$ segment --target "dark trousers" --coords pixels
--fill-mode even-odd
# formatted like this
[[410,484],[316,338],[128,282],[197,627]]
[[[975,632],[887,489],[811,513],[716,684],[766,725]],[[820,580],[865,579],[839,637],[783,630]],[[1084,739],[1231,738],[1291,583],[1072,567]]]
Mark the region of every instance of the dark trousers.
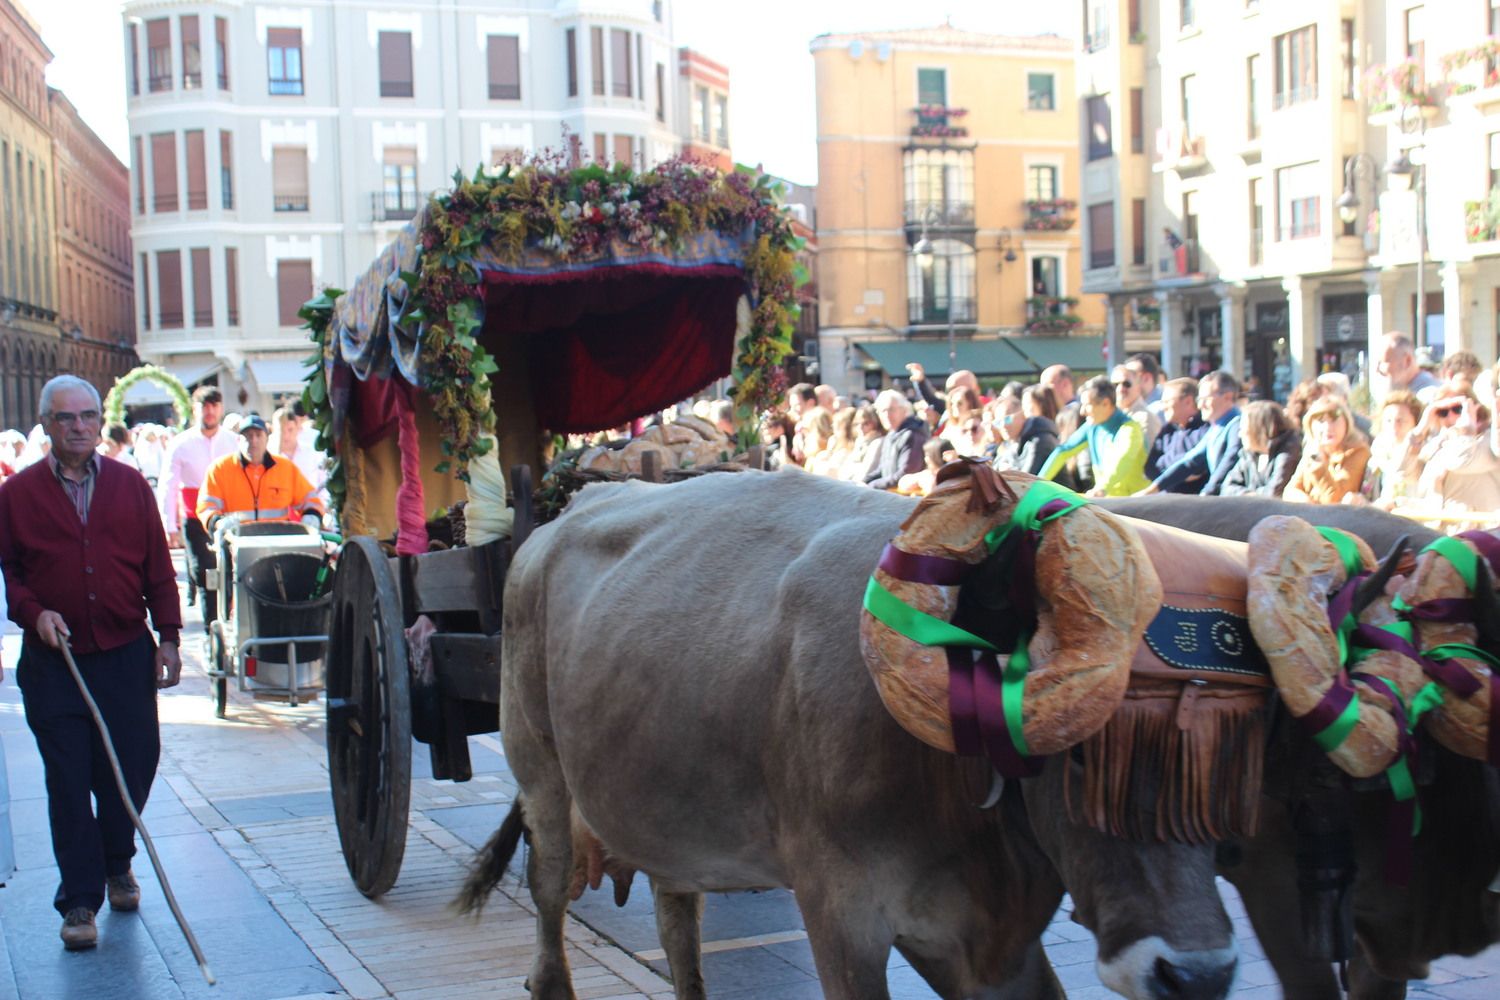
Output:
[[[135,849],[133,825],[122,800],[99,733],[62,655],[29,635],[24,641],[17,671],[27,722],[35,737],[44,765],[53,848],[61,879],[54,903],[60,914],[81,906],[98,912],[103,902],[106,877],[128,872]],[[156,770],[160,751],[154,642],[149,632],[113,650],[74,656],[106,723],[136,810],[144,810]]]
[[198,517],[187,515],[182,522],[185,568],[189,577],[195,581],[200,602],[205,626],[217,618],[216,594],[204,588],[204,570],[216,568],[216,559],[208,532]]

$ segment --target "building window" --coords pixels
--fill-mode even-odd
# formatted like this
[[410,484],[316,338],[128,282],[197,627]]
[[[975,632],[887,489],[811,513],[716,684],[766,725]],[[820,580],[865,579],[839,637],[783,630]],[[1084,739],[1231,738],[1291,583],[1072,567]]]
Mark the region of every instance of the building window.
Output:
[[234,206],[233,159],[233,140],[232,133],[226,130],[220,130],[219,134],[220,154],[220,176],[221,208],[225,210],[232,210]]
[[141,277],[142,320],[141,325],[143,330],[150,330],[152,326],[152,316],[150,282],[149,259],[148,254],[141,252],[139,256],[139,273]]
[[1276,36],[1273,42],[1275,58],[1275,74],[1273,98],[1273,108],[1278,109],[1317,99],[1317,62],[1316,25],[1309,25],[1297,30]]
[[1137,42],[1143,33],[1141,26],[1141,0],[1128,0],[1127,7],[1127,20],[1130,42]]
[[1196,205],[1197,201],[1197,191],[1189,191],[1183,193],[1182,208],[1183,236],[1185,243],[1185,273],[1196,274],[1201,272],[1199,260],[1199,216]]
[[713,114],[714,136],[714,141],[720,148],[729,148],[729,139],[727,125],[727,96],[720,94],[716,94],[714,100]]
[[604,31],[602,27],[595,26],[590,28],[591,50],[591,91],[596,96],[603,96],[605,92],[605,74]]
[[1144,152],[1144,97],[1142,88],[1131,88],[1129,92],[1130,110],[1130,146],[1132,154],[1140,154]]
[[128,32],[129,66],[128,78],[131,96],[138,96],[140,92],[139,81],[139,33],[136,23],[131,23],[127,26]]
[[605,133],[593,133],[593,157],[595,162],[601,164],[606,163],[608,158],[607,137]]
[[576,29],[570,28],[565,31],[567,82],[567,96],[575,98],[578,94],[578,69],[576,45]]
[[1033,296],[1055,298],[1061,296],[1061,271],[1059,258],[1052,256],[1037,256],[1031,260],[1031,292]]
[[630,32],[620,29],[610,29],[611,55],[611,94],[616,97],[634,97],[632,66],[630,48]]
[[228,51],[228,23],[225,17],[215,17],[215,41],[218,89],[226,91],[230,89],[230,75]]
[[414,92],[413,81],[412,39],[410,32],[392,32],[382,31],[378,33],[379,93],[381,97],[411,98]]
[[384,151],[383,176],[383,196],[384,220],[403,220],[412,218],[417,210],[416,168],[417,152],[414,147],[387,147]]
[[1138,266],[1147,264],[1146,247],[1146,199],[1137,198],[1132,200],[1132,263]]
[[711,133],[711,96],[707,87],[700,86],[695,88],[695,102],[696,112],[694,126],[694,139],[698,141],[707,142]]
[[1260,138],[1261,134],[1260,110],[1258,96],[1260,85],[1260,74],[1261,58],[1259,54],[1248,56],[1247,63],[1246,96],[1248,137],[1252,140]]
[[158,325],[160,329],[180,329],[184,325],[182,276],[180,252],[175,250],[157,252],[157,272],[160,309]]
[[655,67],[656,73],[656,117],[659,122],[665,122],[666,118],[665,96],[666,90],[665,74],[666,70],[664,64],[658,62]]
[[189,130],[184,133],[187,173],[187,206],[189,210],[205,210],[207,206],[207,186],[205,136],[203,130]]
[[282,327],[295,327],[302,323],[299,313],[302,307],[313,295],[312,260],[293,260],[283,259],[277,261],[277,286],[278,320]]
[[226,247],[224,251],[225,272],[226,310],[226,319],[229,326],[239,326],[237,247]]
[[1341,94],[1344,99],[1351,100],[1355,98],[1356,75],[1356,52],[1355,29],[1353,19],[1346,18],[1341,20]]
[[905,153],[906,221],[912,226],[972,226],[974,222],[974,166],[972,150],[916,149]]
[[1102,50],[1108,46],[1110,38],[1110,14],[1113,4],[1100,0],[1084,0],[1084,44],[1087,51],[1092,52]]
[[632,164],[634,160],[633,151],[633,140],[630,135],[613,135],[613,158],[616,163]]
[[[134,171],[136,179],[136,214],[144,214],[146,210],[146,178],[147,172],[143,139],[137,135],[133,140],[134,162]],[[1,161],[5,157],[0,157]]]
[[190,250],[191,284],[193,297],[192,308],[193,327],[213,326],[212,287],[210,261],[210,252],[208,248],[194,248]]
[[519,37],[510,35],[489,35],[487,40],[488,89],[489,99],[518,100],[521,96],[519,48]]
[[928,106],[947,107],[946,68],[919,68],[917,72],[918,93],[917,102],[919,106]]
[[1420,91],[1425,85],[1425,6],[1416,6],[1406,10],[1404,14],[1405,46],[1406,58],[1414,62],[1416,66],[1415,85]]
[[174,212],[179,210],[177,180],[175,132],[151,134],[151,150],[154,212]]
[[1106,268],[1115,266],[1114,210],[1113,201],[1089,206],[1088,213],[1089,255],[1090,268]]
[[301,147],[275,147],[272,151],[273,210],[277,212],[307,212],[309,207],[308,162],[306,149]]
[[1276,170],[1278,222],[1279,240],[1290,240],[1319,237],[1320,233],[1320,195],[1326,179],[1321,176],[1319,163],[1311,162]]
[[1052,201],[1058,199],[1058,168],[1054,165],[1031,165],[1026,168],[1026,199],[1030,201]]
[[1198,102],[1196,94],[1197,84],[1196,74],[1190,74],[1182,77],[1180,81],[1180,107],[1181,121],[1184,138],[1191,139],[1198,135],[1196,119],[1196,110]]
[[268,93],[275,96],[298,96],[303,94],[303,80],[301,30],[297,28],[269,28],[267,32],[268,74]]
[[1249,260],[1250,266],[1257,266],[1263,261],[1264,229],[1264,210],[1260,178],[1252,178],[1249,182],[1249,189],[1251,242]]
[[1195,4],[1194,0],[1180,0],[1180,26],[1182,30],[1187,30],[1193,28],[1196,23],[1196,19]]
[[1027,80],[1028,108],[1032,110],[1055,110],[1055,75],[1051,73],[1032,72],[1027,74]]
[[973,247],[959,240],[943,238],[932,240],[932,253],[928,255],[908,254],[908,322],[913,325],[934,325],[952,323],[971,323],[975,321],[976,252]]
[[168,18],[158,18],[146,22],[148,53],[148,90],[153,93],[170,90],[172,86],[172,73],[170,45],[170,23]]
[[202,89],[202,65],[199,29],[199,18],[195,15],[188,15],[180,18],[179,25],[181,40],[183,75],[183,89],[188,90]]
[[1088,143],[1088,160],[1093,161],[1113,156],[1110,111],[1107,95],[1095,95],[1087,98]]

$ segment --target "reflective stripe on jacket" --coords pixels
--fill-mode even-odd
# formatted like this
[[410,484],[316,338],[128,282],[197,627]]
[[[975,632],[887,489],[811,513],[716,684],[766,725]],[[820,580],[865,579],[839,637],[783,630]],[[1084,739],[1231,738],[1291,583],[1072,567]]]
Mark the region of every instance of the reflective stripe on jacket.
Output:
[[301,472],[290,460],[275,457],[268,452],[260,463],[250,463],[239,453],[225,456],[215,461],[210,467],[199,495],[195,514],[209,527],[215,518],[225,514],[249,512],[254,520],[296,520],[306,513],[323,513],[323,507],[314,489]]

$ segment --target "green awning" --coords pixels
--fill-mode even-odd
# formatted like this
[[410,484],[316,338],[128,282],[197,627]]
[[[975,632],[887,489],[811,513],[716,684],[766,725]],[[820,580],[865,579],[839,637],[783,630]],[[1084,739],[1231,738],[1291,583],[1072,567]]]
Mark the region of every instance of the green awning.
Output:
[[[1034,377],[1048,365],[1062,363],[1077,371],[1098,371],[1104,368],[1101,337],[1004,337],[990,339],[958,340],[955,344],[956,369],[968,369],[981,377],[1008,376]],[[905,364],[919,362],[930,375],[946,377],[952,369],[947,340],[916,340],[862,341],[853,344],[892,377],[906,377]]]

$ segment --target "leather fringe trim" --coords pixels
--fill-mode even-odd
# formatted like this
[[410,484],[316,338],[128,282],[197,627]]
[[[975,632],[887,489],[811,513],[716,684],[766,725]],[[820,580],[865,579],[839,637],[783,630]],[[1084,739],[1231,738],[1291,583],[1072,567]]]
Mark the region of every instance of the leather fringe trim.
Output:
[[1266,691],[1255,688],[1145,681],[1135,677],[1124,701],[1104,729],[1081,745],[1082,769],[1069,765],[1064,787],[1070,815],[1107,834],[1134,840],[1170,841],[1197,844],[1254,834],[1258,823],[1266,736]]

